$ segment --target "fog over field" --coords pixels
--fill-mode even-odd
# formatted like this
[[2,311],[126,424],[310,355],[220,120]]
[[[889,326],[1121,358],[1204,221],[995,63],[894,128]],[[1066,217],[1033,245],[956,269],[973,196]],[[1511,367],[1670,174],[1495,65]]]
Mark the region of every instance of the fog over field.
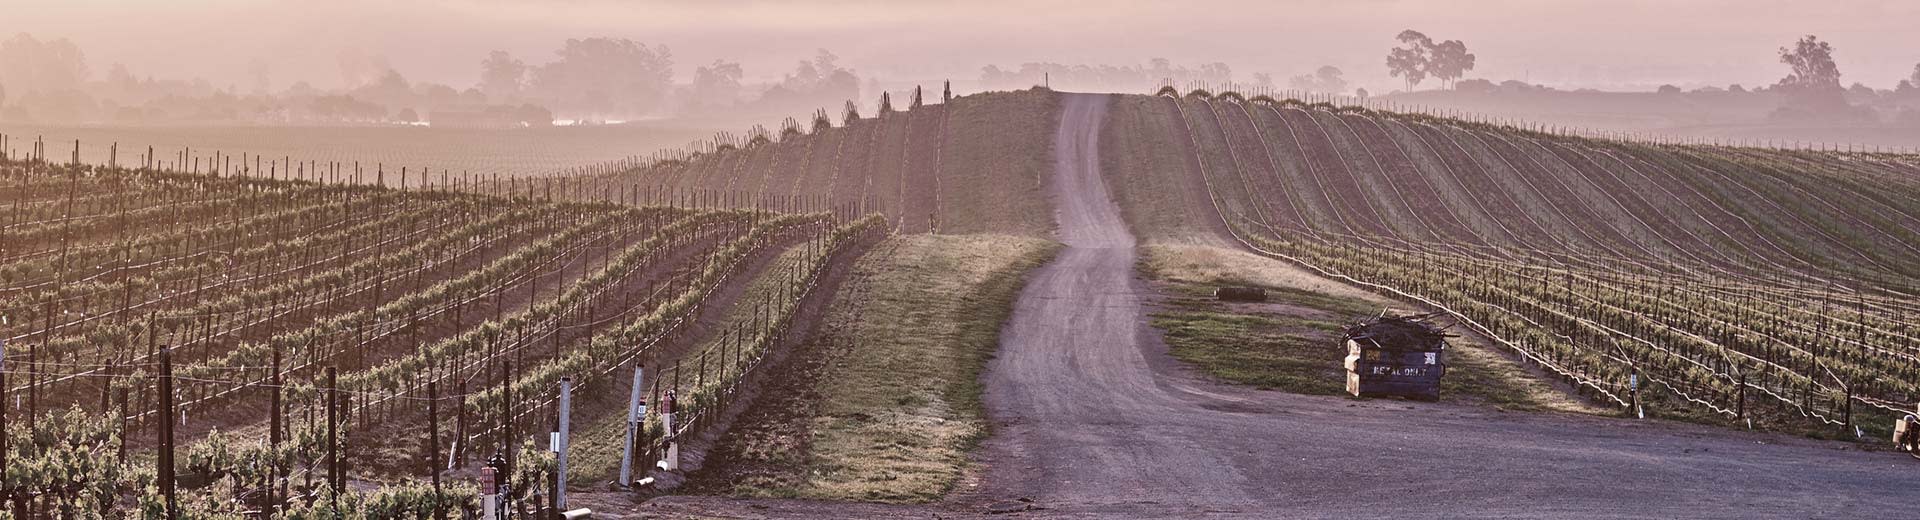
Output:
[[[6,0],[0,11],[0,126],[16,125],[328,125],[403,124],[486,128],[672,120],[663,126],[687,129],[620,151],[635,154],[727,130],[856,105],[873,111],[883,91],[902,97],[917,85],[968,93],[1049,83],[1062,90],[1140,92],[1164,84],[1285,93],[1387,98],[1424,106],[1607,130],[1734,138],[1920,146],[1920,95],[1899,86],[1920,76],[1908,22],[1920,18],[1920,4],[1889,0],[1797,1],[1366,1],[1213,2],[1203,9],[1167,2],[673,2],[424,0],[416,2],[195,0],[165,3],[82,0],[55,4]],[[1778,96],[1763,92],[1790,72],[1776,52],[1804,35],[1822,36],[1853,106],[1869,107],[1843,117],[1780,117]],[[1468,61],[1449,76],[1437,70],[1412,83],[1385,60],[1403,31],[1418,31],[1436,49],[1448,43]],[[204,142],[166,141],[165,146],[209,146]],[[1652,97],[1662,89],[1691,96]]]
[[347,53],[381,56],[410,79],[465,87],[477,83],[477,64],[491,50],[505,50],[530,61],[545,60],[564,39],[608,35],[671,48],[682,83],[698,66],[721,60],[741,62],[748,81],[774,81],[818,48],[832,49],[854,68],[885,81],[968,79],[989,63],[1049,62],[1135,64],[1157,56],[1179,62],[1225,62],[1240,70],[1290,76],[1330,64],[1348,71],[1361,87],[1395,87],[1380,58],[1396,32],[1410,27],[1465,40],[1483,57],[1473,77],[1525,80],[1559,87],[1646,90],[1667,82],[1682,86],[1770,83],[1781,75],[1771,51],[1802,34],[1828,35],[1844,52],[1837,61],[1850,80],[1890,89],[1920,58],[1912,43],[1912,20],[1920,18],[1920,4],[1896,0],[1791,1],[1503,0],[1220,1],[1201,8],[1174,2],[780,2],[750,1],[676,2],[423,0],[414,2],[189,0],[168,2],[6,0],[0,33],[69,38],[86,50],[97,76],[114,63],[125,63],[136,76],[207,80],[217,86],[250,86],[249,61],[267,58],[275,90],[303,80],[319,88],[346,87],[338,62]]
[[1896,518],[1915,510],[1920,414],[1920,0],[0,0],[0,520],[19,518],[514,518]]

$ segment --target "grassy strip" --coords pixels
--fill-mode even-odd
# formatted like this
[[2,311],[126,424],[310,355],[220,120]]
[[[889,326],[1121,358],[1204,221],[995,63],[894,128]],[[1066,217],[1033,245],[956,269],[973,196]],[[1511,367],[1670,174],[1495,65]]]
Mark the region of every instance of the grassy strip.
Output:
[[872,292],[855,327],[853,341],[819,382],[825,402],[811,429],[810,477],[797,494],[804,497],[893,501],[921,501],[941,498],[961,475],[967,463],[966,452],[987,434],[979,376],[998,344],[999,333],[1025,280],[1025,274],[1049,261],[1057,250],[1052,242],[1011,237],[967,236],[963,237],[910,237],[882,265],[863,265],[856,276],[872,277]]
[[[1366,314],[1371,305],[1364,301],[1340,299],[1327,306],[1306,305],[1299,307],[1276,305],[1231,304],[1212,299],[1210,286],[1188,283],[1170,282],[1160,287],[1168,297],[1162,310],[1153,314],[1152,324],[1161,330],[1173,356],[1220,380],[1298,393],[1330,395],[1344,393],[1344,376],[1340,361],[1346,353],[1337,348],[1340,328],[1348,318]],[[1274,301],[1293,302],[1300,292],[1268,289]]]
[[[1339,340],[1342,326],[1389,306],[1405,312],[1405,306],[1312,277],[1272,261],[1242,253],[1201,246],[1151,246],[1145,249],[1139,268],[1167,297],[1153,317],[1153,325],[1163,331],[1172,355],[1220,381],[1303,394],[1345,395],[1344,349]],[[1440,386],[1443,399],[1487,404],[1506,410],[1592,411],[1472,337],[1451,340],[1448,371]],[[1261,286],[1268,291],[1269,303],[1255,304],[1221,302],[1212,298],[1211,289],[1223,285]]]
[[1029,272],[1052,258],[1058,245],[1038,239],[989,235],[917,235],[892,238],[861,260],[831,307],[821,333],[806,348],[811,355],[795,371],[796,375],[776,390],[777,396],[735,427],[718,452],[723,464],[697,489],[728,494],[892,502],[920,502],[940,499],[957,482],[968,466],[967,452],[987,433],[979,376],[998,344],[998,335]]

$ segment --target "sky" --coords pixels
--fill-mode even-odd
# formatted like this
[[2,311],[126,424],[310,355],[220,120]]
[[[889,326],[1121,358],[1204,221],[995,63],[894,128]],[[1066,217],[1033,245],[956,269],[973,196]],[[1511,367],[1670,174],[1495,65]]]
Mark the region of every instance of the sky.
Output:
[[275,91],[302,80],[321,88],[341,87],[340,56],[349,53],[383,57],[412,81],[431,81],[463,88],[477,84],[479,63],[491,50],[505,50],[532,64],[545,62],[565,39],[598,36],[626,38],[672,49],[680,82],[689,80],[693,68],[721,58],[742,63],[749,79],[773,80],[819,48],[829,49],[862,75],[889,82],[975,79],[982,65],[1044,61],[1074,64],[1139,64],[1158,56],[1182,64],[1224,61],[1245,81],[1255,72],[1271,72],[1279,81],[1326,64],[1342,68],[1351,83],[1384,92],[1400,84],[1387,74],[1383,58],[1402,29],[1419,29],[1437,40],[1460,39],[1479,57],[1472,78],[1525,80],[1565,88],[1648,90],[1666,82],[1684,87],[1770,84],[1784,74],[1775,50],[1808,33],[1833,42],[1844,82],[1889,88],[1920,64],[1920,0],[1454,0],[1335,0],[1163,2],[1023,1],[792,1],[718,0],[675,2],[588,0],[0,0],[0,37],[25,32],[42,39],[69,38],[84,50],[96,80],[117,62],[138,76],[174,79],[205,78],[217,86],[250,86],[249,62],[265,61]]

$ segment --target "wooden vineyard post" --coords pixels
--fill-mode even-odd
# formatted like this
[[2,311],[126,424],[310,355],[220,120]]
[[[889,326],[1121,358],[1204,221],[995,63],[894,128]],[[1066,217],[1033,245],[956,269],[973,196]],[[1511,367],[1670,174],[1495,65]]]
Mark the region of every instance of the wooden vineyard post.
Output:
[[515,465],[517,457],[517,450],[514,444],[514,419],[512,413],[512,393],[510,384],[513,364],[510,360],[503,360],[503,370],[501,376],[501,415],[503,423],[502,428],[502,449],[506,454],[507,467],[510,475]]
[[[7,430],[8,425],[6,414],[7,409],[6,398],[7,385],[5,374],[5,338],[0,336],[0,471],[7,467],[6,459],[9,448]],[[11,496],[10,484],[0,479],[0,494]],[[0,150],[4,150],[4,145],[0,145]]]
[[1736,408],[1736,419],[1741,420],[1746,420],[1747,373],[1743,370],[1739,376],[1737,401]]
[[160,366],[161,376],[159,382],[160,423],[158,440],[160,445],[156,471],[163,497],[167,520],[174,520],[178,518],[175,495],[173,429],[173,416],[171,346],[160,350]]
[[566,510],[567,502],[565,493],[568,467],[568,447],[570,431],[570,411],[572,383],[571,377],[562,377],[560,381],[560,393],[558,397],[558,417],[555,442],[553,447],[556,457],[553,498],[556,513]]
[[337,371],[335,367],[330,366],[325,368],[326,390],[326,420],[327,424],[326,457],[328,468],[328,485],[336,495],[334,499],[337,503],[337,494],[342,490],[337,437],[339,420],[337,384]]
[[[119,405],[117,409],[121,432],[116,455],[116,461],[123,463],[127,460],[127,446],[131,432],[131,421],[129,417],[132,407],[128,388],[122,387],[119,392]],[[0,452],[5,451],[4,442],[0,440]],[[4,421],[0,421],[0,431],[4,431]],[[4,467],[4,461],[0,459],[0,467]],[[4,396],[0,396],[0,402],[4,402]],[[0,415],[5,414],[1,410]],[[4,386],[2,381],[0,386]]]
[[1852,403],[1853,392],[1854,388],[1851,383],[1843,384],[1844,397],[1843,398],[1843,422],[1842,426],[1843,430],[1850,429],[1853,425],[1851,421],[1852,415]]
[[[639,431],[637,436],[640,437],[643,443],[640,450],[643,459],[648,461],[648,468],[654,467],[658,460],[654,455],[652,449],[653,445],[649,442],[645,442],[645,438],[644,431]],[[660,377],[656,378],[649,388],[648,392],[648,396],[645,402],[659,402],[660,390]],[[640,420],[644,426],[645,416],[642,412]]]
[[449,458],[445,467],[450,471],[464,466],[465,456],[465,449],[468,444],[467,439],[468,432],[467,423],[466,397],[467,391],[466,381],[462,379],[458,383],[457,391],[460,397],[456,409],[456,419],[454,443],[449,452]]
[[39,346],[48,343],[52,336],[53,306],[52,296],[49,295],[43,310],[44,315],[42,332],[39,343],[29,343],[28,360],[28,393],[26,418],[29,424],[37,417],[37,404],[39,367],[37,354]]
[[[282,440],[281,430],[282,426],[282,377],[281,368],[282,356],[279,346],[273,345],[270,413],[269,445],[272,451],[276,451]],[[270,468],[267,474],[267,485],[266,510],[270,513],[277,508],[277,464],[270,464]]]
[[441,487],[439,463],[438,461],[440,449],[438,405],[437,381],[429,380],[427,384],[429,425],[428,446],[428,452],[424,459],[434,488],[437,494]]

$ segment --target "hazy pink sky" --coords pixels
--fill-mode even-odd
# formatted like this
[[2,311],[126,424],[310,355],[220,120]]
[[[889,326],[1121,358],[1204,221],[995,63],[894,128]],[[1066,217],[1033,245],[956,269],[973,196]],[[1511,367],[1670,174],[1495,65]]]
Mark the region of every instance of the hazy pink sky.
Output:
[[1463,39],[1479,59],[1472,77],[1531,80],[1561,86],[1636,89],[1667,83],[1685,85],[1766,84],[1783,75],[1774,50],[1809,32],[1834,42],[1845,80],[1888,89],[1920,62],[1920,2],[1909,0],[1541,0],[1349,0],[1156,2],[868,1],[778,2],[748,1],[663,2],[464,0],[289,0],[275,1],[207,0],[127,1],[97,0],[0,0],[0,35],[28,32],[43,39],[66,36],[84,49],[97,79],[114,63],[125,63],[136,75],[175,78],[205,77],[220,85],[248,85],[247,63],[259,57],[270,63],[273,89],[303,80],[324,88],[341,83],[337,59],[346,51],[382,56],[411,79],[469,87],[477,81],[478,62],[491,50],[507,50],[532,63],[544,62],[566,37],[615,36],[672,48],[683,82],[693,67],[720,58],[743,62],[749,77],[772,78],[821,47],[832,49],[852,68],[887,81],[972,79],[984,64],[1014,65],[1029,61],[1135,64],[1160,56],[1185,64],[1224,60],[1242,80],[1261,70],[1283,79],[1326,63],[1339,66],[1356,85],[1383,90],[1399,85],[1386,74],[1382,59],[1398,31],[1412,27],[1439,39]]

